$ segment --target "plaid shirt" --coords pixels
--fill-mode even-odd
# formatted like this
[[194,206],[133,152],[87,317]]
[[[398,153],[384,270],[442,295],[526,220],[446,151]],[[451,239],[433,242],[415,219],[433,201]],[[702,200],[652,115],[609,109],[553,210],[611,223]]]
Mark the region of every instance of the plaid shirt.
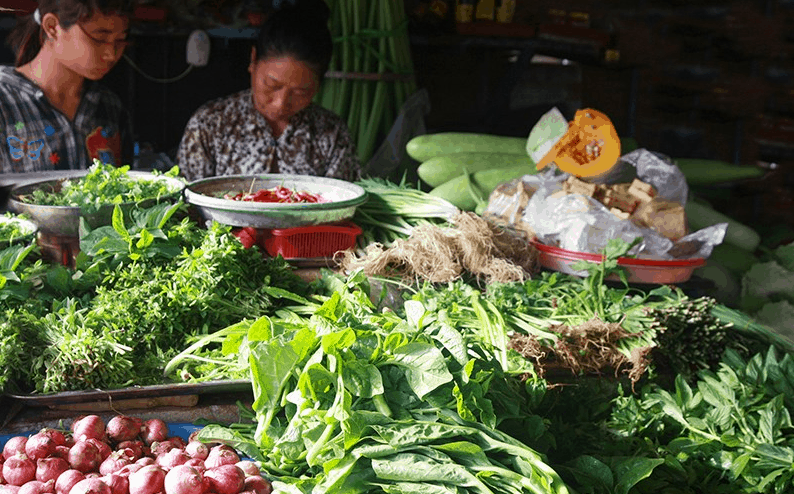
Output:
[[0,66],[0,173],[17,173],[55,170],[84,169],[91,165],[94,159],[118,165],[132,164],[132,141],[130,117],[115,94],[94,81],[86,80],[83,94],[74,118],[71,122],[66,116],[52,105],[39,87],[9,66]]

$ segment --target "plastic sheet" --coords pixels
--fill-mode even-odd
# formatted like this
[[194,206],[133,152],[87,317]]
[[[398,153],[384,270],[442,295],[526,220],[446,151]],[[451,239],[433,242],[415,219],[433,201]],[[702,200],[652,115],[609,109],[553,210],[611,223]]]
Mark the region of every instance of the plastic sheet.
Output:
[[[484,216],[491,219],[496,218],[518,229],[534,234],[540,242],[576,252],[600,253],[610,239],[619,238],[629,243],[639,236],[642,240],[628,253],[636,258],[661,260],[707,258],[715,245],[722,242],[728,223],[712,226],[686,235],[674,241],[655,230],[640,226],[631,220],[618,218],[601,202],[581,194],[562,194],[564,181],[571,176],[551,167],[536,175],[528,175],[496,189],[490,198]],[[685,205],[688,193],[686,179],[677,166],[663,156],[643,149],[639,149],[621,157],[621,162],[636,167],[637,178],[655,187],[658,198]]]

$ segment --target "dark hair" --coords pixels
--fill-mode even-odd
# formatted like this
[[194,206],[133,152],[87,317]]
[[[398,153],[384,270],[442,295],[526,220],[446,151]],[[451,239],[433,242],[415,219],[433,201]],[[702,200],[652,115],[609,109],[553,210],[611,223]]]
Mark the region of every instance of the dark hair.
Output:
[[308,65],[321,81],[328,68],[332,55],[333,43],[328,25],[331,12],[325,0],[294,0],[290,2],[283,0],[274,4],[282,7],[270,14],[261,28],[256,44],[257,59],[262,60],[282,56],[289,56]]
[[[133,9],[133,0],[39,0],[38,9],[41,17],[48,13],[53,13],[57,15],[61,26],[67,29],[78,22],[88,20],[97,12],[107,15],[114,14],[129,16]],[[15,66],[18,67],[26,64],[33,60],[40,50],[43,44],[45,35],[40,25],[35,22],[33,14],[20,18],[13,30],[8,35],[7,43],[16,54]]]

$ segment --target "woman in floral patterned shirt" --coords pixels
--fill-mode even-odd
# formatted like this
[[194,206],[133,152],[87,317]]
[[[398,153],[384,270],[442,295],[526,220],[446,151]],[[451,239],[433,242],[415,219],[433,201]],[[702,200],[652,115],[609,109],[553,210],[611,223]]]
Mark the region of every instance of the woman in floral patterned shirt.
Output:
[[330,177],[353,181],[361,177],[361,167],[355,151],[355,144],[345,123],[337,114],[312,103],[331,58],[332,42],[327,23],[330,11],[324,1],[318,0],[312,4],[282,8],[271,15],[262,27],[256,45],[252,50],[249,71],[251,75],[251,88],[241,92],[209,102],[198,109],[188,122],[177,155],[177,162],[186,178],[190,180],[222,175],[269,173],[299,174]]

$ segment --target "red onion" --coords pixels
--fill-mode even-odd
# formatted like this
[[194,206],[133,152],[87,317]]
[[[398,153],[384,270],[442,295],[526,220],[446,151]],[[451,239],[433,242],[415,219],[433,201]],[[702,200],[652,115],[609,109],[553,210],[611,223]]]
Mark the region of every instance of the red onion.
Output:
[[109,486],[111,490],[111,494],[129,494],[129,481],[127,476],[120,475],[115,473],[113,473],[99,478]]
[[99,478],[95,477],[96,478],[86,478],[76,483],[69,492],[69,494],[112,494],[109,486]]
[[183,449],[174,448],[156,457],[155,462],[167,470],[182,464],[191,459]]
[[208,445],[199,441],[193,441],[188,442],[185,448],[186,453],[192,458],[198,458],[204,461],[207,457],[210,449]]
[[17,494],[20,488],[19,486],[15,486],[7,484],[4,484],[0,485],[0,494]]
[[127,477],[134,472],[140,470],[144,466],[134,463],[128,465],[123,467],[114,473],[116,474]]
[[18,494],[37,494],[54,493],[54,485],[55,481],[51,480],[47,482],[41,482],[37,480],[33,480],[20,487]]
[[25,445],[25,453],[31,460],[35,460],[51,456],[55,451],[57,445],[50,435],[41,432],[33,434],[29,437]]
[[96,445],[91,442],[85,441],[79,441],[69,450],[68,461],[71,467],[84,473],[95,471],[103,460],[100,452]]
[[106,428],[105,424],[99,416],[95,415],[86,415],[77,419],[72,423],[71,430],[76,441],[84,440],[88,438],[92,438],[100,440],[104,440],[106,436]]
[[244,487],[245,474],[240,468],[233,464],[226,464],[213,468],[208,468],[203,477],[210,479],[208,480],[212,489],[219,494],[238,494]]
[[141,437],[145,444],[150,445],[155,442],[160,442],[166,440],[168,437],[169,432],[167,424],[163,420],[157,419],[151,419],[144,422],[141,428],[140,433]]
[[270,494],[272,491],[272,484],[268,480],[264,478],[260,475],[253,475],[245,478],[244,485],[244,491],[251,491],[257,494]]
[[64,459],[68,461],[68,454],[71,447],[72,446],[61,445],[57,445],[52,455],[54,457],[58,457]]
[[192,467],[185,465],[178,465],[169,471],[166,475],[164,483],[165,494],[203,494],[204,490],[204,483],[202,475]]
[[150,444],[150,455],[156,457],[167,452],[177,447],[172,442],[168,440],[162,441],[156,441]]
[[112,452],[112,450],[109,444],[101,440],[94,438],[88,438],[84,441],[94,445],[98,450],[102,461],[108,457]]
[[118,415],[111,418],[108,422],[106,428],[106,433],[109,438],[116,442],[130,441],[138,437],[142,430],[142,419],[131,417],[124,415]]
[[185,450],[183,449],[186,447],[187,443],[184,439],[178,436],[167,437],[167,441],[171,442],[174,447]]
[[234,465],[240,461],[239,455],[231,448],[224,445],[212,447],[205,461],[205,464],[208,469],[214,468],[223,465]]
[[35,479],[36,467],[35,463],[24,454],[17,453],[5,460],[2,467],[2,474],[7,484],[21,486],[30,481]]
[[36,470],[35,479],[41,482],[46,482],[49,480],[55,481],[62,473],[70,469],[69,463],[64,458],[52,457],[38,459],[36,463]]
[[102,475],[106,475],[111,474],[132,463],[132,456],[126,454],[123,450],[112,452],[99,466],[99,473]]
[[203,460],[196,458],[191,458],[183,464],[189,466],[190,466],[197,470],[201,475],[206,471],[206,467]]
[[261,476],[261,472],[258,466],[253,461],[249,460],[242,460],[235,464],[245,472],[246,476]]
[[145,466],[152,465],[156,464],[155,459],[149,456],[145,456],[135,461],[135,464],[137,464],[141,466]]
[[55,490],[56,494],[69,494],[72,487],[80,481],[85,479],[85,475],[77,470],[71,469],[62,473],[57,479],[55,483]]
[[164,469],[156,465],[148,465],[133,473],[129,477],[129,486],[130,494],[157,494],[164,490],[164,481],[166,474]]
[[66,437],[62,431],[56,429],[50,428],[45,428],[38,432],[48,436],[58,445],[66,445]]
[[149,454],[149,450],[141,440],[135,440],[131,441],[123,441],[117,445],[117,450],[126,450],[129,456],[130,456],[136,460],[144,456]]
[[25,454],[25,447],[27,440],[27,436],[14,436],[8,440],[5,444],[3,448],[3,458],[8,459],[18,453]]

